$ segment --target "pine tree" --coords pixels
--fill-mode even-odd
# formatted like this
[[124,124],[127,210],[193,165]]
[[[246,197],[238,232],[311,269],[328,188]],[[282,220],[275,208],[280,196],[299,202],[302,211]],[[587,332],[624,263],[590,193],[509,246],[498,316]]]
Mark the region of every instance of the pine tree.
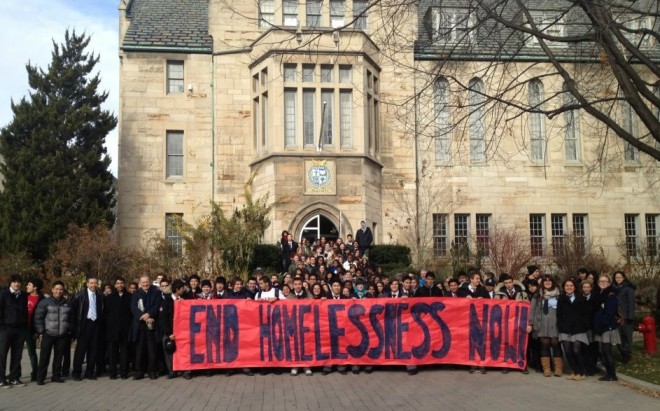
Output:
[[0,172],[4,177],[3,188],[0,194],[0,250],[6,252],[27,251],[35,260],[43,260],[48,256],[49,247],[64,236],[69,224],[93,226],[102,222],[112,225],[114,220],[113,208],[115,204],[113,178],[108,169],[111,161],[103,144],[107,135],[118,124],[114,114],[101,108],[108,96],[107,92],[99,92],[100,76],[92,73],[100,57],[85,51],[91,37],[66,30],[64,43],[58,44],[53,40],[52,60],[46,71],[30,64],[26,65],[30,89],[29,97],[11,105],[14,116],[11,122],[0,131]]

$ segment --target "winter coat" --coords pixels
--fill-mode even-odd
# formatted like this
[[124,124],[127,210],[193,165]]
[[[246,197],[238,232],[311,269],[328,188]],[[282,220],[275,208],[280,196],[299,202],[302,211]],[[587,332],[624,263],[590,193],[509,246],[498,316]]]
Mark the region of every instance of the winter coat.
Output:
[[457,292],[457,296],[464,298],[470,296],[473,298],[483,298],[490,299],[490,295],[486,289],[483,285],[478,285],[474,291],[475,292],[470,292],[469,286],[464,287],[460,287]]
[[129,334],[129,341],[133,342],[137,341],[139,332],[140,318],[143,314],[148,313],[151,318],[157,321],[159,311],[162,298],[162,294],[158,287],[151,285],[146,292],[140,288],[132,295],[131,304],[131,310],[133,317]]
[[109,342],[124,342],[128,341],[128,337],[132,320],[132,315],[130,306],[131,298],[131,294],[125,291],[121,296],[115,291],[104,298],[104,317],[106,325],[106,340]]
[[599,296],[599,304],[594,315],[594,332],[600,335],[607,331],[616,330],[618,327],[616,316],[618,309],[618,301],[614,290],[611,286],[603,290],[602,290]]
[[557,312],[557,328],[559,332],[571,335],[585,333],[590,327],[590,320],[589,315],[591,310],[585,298],[580,295],[575,295],[575,299],[572,303],[569,297],[563,294],[558,297]]
[[513,299],[509,298],[505,285],[502,283],[497,284],[494,290],[495,294],[495,299],[501,299],[517,301],[529,301],[527,293],[523,284],[516,280],[514,280],[514,285],[513,287],[515,291],[514,297]]
[[424,286],[418,287],[417,291],[415,293],[415,297],[442,297],[443,295],[443,291],[435,285],[431,287]]
[[618,286],[613,286],[617,297],[618,302],[625,320],[634,320],[635,304],[635,286],[628,281],[629,280],[624,280],[622,284]]
[[28,323],[27,293],[21,291],[17,299],[11,292],[9,287],[7,288],[0,293],[0,330],[7,327],[16,328],[27,327]]
[[74,321],[74,311],[71,302],[64,298],[56,299],[52,297],[48,297],[41,301],[36,307],[34,317],[34,324],[36,332],[40,334],[45,334],[52,337],[62,337],[70,335],[73,329]]

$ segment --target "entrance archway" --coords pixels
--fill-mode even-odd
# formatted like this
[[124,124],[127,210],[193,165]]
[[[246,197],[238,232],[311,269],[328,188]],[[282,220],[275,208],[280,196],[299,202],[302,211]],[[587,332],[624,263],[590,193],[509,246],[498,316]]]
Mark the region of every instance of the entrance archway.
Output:
[[304,222],[300,231],[299,241],[304,237],[312,242],[324,236],[327,240],[336,240],[339,235],[339,231],[334,223],[327,217],[322,214],[316,214]]

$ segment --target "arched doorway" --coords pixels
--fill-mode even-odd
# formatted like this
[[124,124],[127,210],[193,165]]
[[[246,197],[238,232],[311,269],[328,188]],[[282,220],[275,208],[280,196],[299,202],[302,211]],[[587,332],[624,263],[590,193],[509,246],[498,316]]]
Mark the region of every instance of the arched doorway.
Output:
[[306,238],[312,242],[319,238],[324,237],[328,240],[336,240],[339,235],[339,231],[334,223],[328,218],[322,214],[316,214],[309,218],[302,226],[299,239]]

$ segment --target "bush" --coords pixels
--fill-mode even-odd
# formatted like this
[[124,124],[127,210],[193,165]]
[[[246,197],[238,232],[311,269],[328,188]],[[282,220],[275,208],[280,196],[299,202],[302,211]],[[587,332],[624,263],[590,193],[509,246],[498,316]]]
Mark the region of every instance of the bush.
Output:
[[271,244],[257,244],[254,249],[254,253],[251,260],[250,269],[252,271],[258,267],[262,268],[266,271],[270,271],[278,273],[282,271],[282,259],[280,250],[278,246]]
[[385,267],[385,266],[394,267],[408,267],[411,263],[411,252],[410,247],[398,245],[375,245],[370,248],[369,253],[369,262],[371,266],[376,267],[380,266]]

